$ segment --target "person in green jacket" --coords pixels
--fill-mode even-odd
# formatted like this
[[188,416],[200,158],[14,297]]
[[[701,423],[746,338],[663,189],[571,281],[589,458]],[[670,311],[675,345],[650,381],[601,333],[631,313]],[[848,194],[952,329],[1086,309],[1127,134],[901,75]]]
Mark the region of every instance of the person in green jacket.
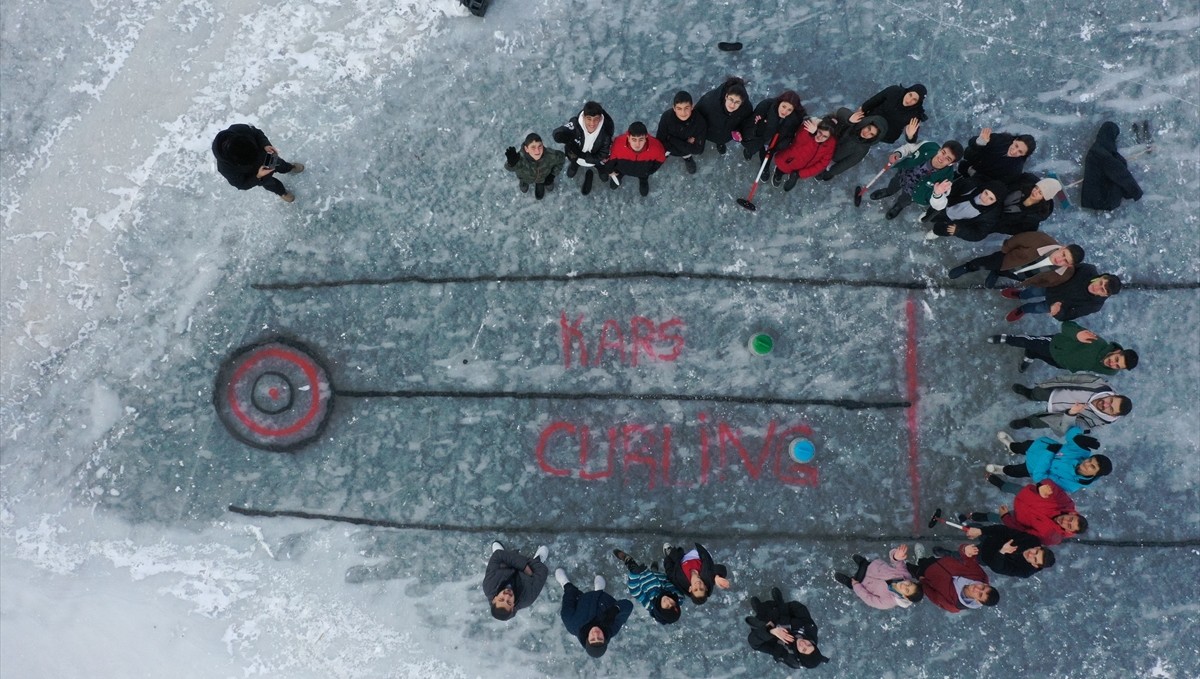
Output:
[[554,179],[564,165],[566,158],[565,153],[556,149],[547,149],[539,135],[531,132],[525,139],[519,154],[515,147],[507,147],[505,169],[516,174],[521,192],[528,192],[530,184],[534,186],[536,200],[542,200],[546,190],[552,190]]
[[[887,187],[870,193],[870,198],[875,201],[900,193],[886,214],[887,219],[894,219],[904,208],[913,203],[938,210],[945,209],[954,173],[954,166],[963,156],[963,146],[953,139],[940,145],[933,141],[905,143],[888,157],[895,167],[895,173]],[[914,119],[905,129],[906,138],[915,140],[920,122]]]
[[1035,360],[1040,360],[1052,366],[1073,372],[1091,372],[1103,375],[1112,375],[1121,370],[1131,370],[1137,366],[1139,359],[1137,352],[1132,349],[1126,349],[1117,343],[1108,341],[1072,321],[1063,322],[1061,331],[1054,336],[996,335],[988,338],[989,343],[1009,345],[1025,349],[1019,371],[1024,373]]

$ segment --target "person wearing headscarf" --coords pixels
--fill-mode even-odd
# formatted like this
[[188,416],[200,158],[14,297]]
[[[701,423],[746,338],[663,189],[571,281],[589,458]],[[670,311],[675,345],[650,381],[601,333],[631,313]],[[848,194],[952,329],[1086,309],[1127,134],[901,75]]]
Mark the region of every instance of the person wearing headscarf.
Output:
[[895,85],[887,87],[864,102],[852,116],[853,123],[872,115],[883,117],[887,123],[887,132],[881,135],[883,142],[890,144],[897,141],[905,127],[914,119],[922,122],[929,119],[923,107],[928,91],[922,83],[909,86]]
[[747,641],[754,650],[771,655],[775,660],[793,668],[811,669],[829,661],[818,649],[818,628],[806,606],[796,601],[785,602],[779,588],[772,588],[770,601],[764,602],[756,597],[751,597],[751,604],[754,615],[746,617],[745,621],[751,628]]

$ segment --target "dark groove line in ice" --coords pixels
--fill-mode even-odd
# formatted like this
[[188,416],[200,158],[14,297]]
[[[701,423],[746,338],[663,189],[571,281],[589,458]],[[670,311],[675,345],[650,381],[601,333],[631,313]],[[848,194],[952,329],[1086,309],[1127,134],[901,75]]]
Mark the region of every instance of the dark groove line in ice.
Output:
[[808,399],[773,397],[760,397],[714,394],[682,394],[650,393],[640,394],[613,392],[523,392],[501,391],[431,391],[409,390],[353,390],[333,389],[338,397],[359,398],[454,398],[540,400],[602,400],[712,402],[763,405],[814,406],[829,406],[852,410],[883,409],[901,409],[910,407],[911,403],[907,401],[862,401],[847,399]]
[[[690,540],[755,539],[800,539],[818,542],[865,542],[874,541],[891,542],[911,540],[913,535],[810,534],[776,530],[752,531],[690,530],[679,534],[667,528],[621,528],[605,526],[577,526],[570,529],[569,533],[593,536],[659,536],[684,537]],[[245,516],[272,518],[280,517],[327,521],[393,529],[492,535],[499,533],[544,534],[561,534],[563,527],[527,525],[516,528],[509,526],[469,526],[432,522],[403,522],[291,510],[268,510],[229,504],[228,511]],[[1176,540],[1125,540],[1075,539],[1066,544],[1074,543],[1095,546],[1154,548],[1200,547],[1200,538]],[[948,540],[957,539],[953,536],[924,535],[919,537]]]
[[[817,287],[830,287],[885,288],[906,290],[987,289],[980,286],[951,286],[919,281],[886,281],[795,277],[764,275],[741,275],[717,273],[692,272],[632,271],[628,272],[589,272],[570,274],[493,275],[465,276],[428,276],[408,275],[383,278],[369,278],[257,283],[251,284],[251,289],[284,291],[293,290],[362,286],[381,286],[395,284],[455,284],[568,282],[619,280],[694,280],[760,284],[806,285]],[[1122,286],[1127,289],[1165,291],[1200,289],[1200,282],[1159,283],[1128,281]]]

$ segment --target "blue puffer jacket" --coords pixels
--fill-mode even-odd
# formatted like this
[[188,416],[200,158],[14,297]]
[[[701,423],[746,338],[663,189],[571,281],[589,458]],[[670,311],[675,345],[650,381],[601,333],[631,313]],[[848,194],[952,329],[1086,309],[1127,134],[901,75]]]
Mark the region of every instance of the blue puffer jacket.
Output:
[[[1078,427],[1071,427],[1066,433],[1064,443],[1060,444],[1053,437],[1042,437],[1034,441],[1026,452],[1025,463],[1033,481],[1037,483],[1049,478],[1067,492],[1075,492],[1087,486],[1090,478],[1079,475],[1075,469],[1078,464],[1092,456],[1094,452],[1075,444],[1075,437],[1085,433]],[[1052,449],[1052,445],[1058,448],[1057,453]]]

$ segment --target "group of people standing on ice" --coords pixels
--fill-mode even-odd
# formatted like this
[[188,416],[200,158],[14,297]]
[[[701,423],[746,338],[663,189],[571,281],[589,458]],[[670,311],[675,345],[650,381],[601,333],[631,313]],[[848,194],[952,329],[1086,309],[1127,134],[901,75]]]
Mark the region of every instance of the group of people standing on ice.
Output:
[[[1024,166],[1038,146],[1034,136],[983,129],[964,145],[955,140],[919,142],[927,91],[923,85],[887,87],[853,110],[844,107],[825,117],[809,117],[798,95],[789,89],[753,105],[743,80],[733,76],[694,101],[689,92],[678,91],[651,137],[644,122],[635,121],[618,137],[612,115],[592,100],[550,135],[563,150],[549,148],[536,132],[506,151],[505,168],[517,174],[520,189],[542,199],[565,166],[568,179],[583,173],[581,193],[591,192],[595,177],[617,189],[628,178],[637,178],[642,196],[649,192],[649,178],[672,156],[691,174],[709,143],[722,155],[737,141],[744,157],[772,167],[765,180],[789,192],[801,179],[831,180],[861,162],[875,144],[904,141],[889,154],[882,176],[891,170],[886,185],[868,194],[871,200],[890,200],[885,217],[892,220],[913,203],[925,210],[920,220],[931,225],[926,238],[955,237],[972,243],[1003,235],[999,248],[949,269],[949,279],[986,271],[984,285],[1021,304],[1006,315],[1008,322],[1043,313],[1062,325],[1055,335],[998,334],[987,341],[1022,349],[1021,374],[1037,360],[1066,373],[1031,385],[1013,384],[1015,394],[1038,404],[1038,410],[1008,422],[1012,430],[1046,428],[1055,434],[1018,442],[1005,430],[997,435],[1006,453],[1022,458],[986,466],[986,481],[1015,497],[996,512],[970,512],[942,522],[961,529],[969,540],[956,551],[899,545],[873,561],[855,553],[853,574],[834,572],[833,579],[876,609],[908,608],[926,600],[951,613],[997,605],[1001,597],[986,572],[1025,579],[1056,564],[1052,548],[1088,529],[1071,496],[1112,472],[1113,460],[1098,451],[1096,430],[1131,413],[1132,399],[1112,386],[1109,377],[1138,365],[1138,354],[1087,329],[1077,320],[1095,312],[1122,289],[1122,279],[1087,262],[1082,245],[1061,242],[1040,230],[1063,187],[1056,177],[1031,174]],[[619,549],[613,553],[626,567],[628,592],[662,625],[679,621],[685,598],[699,606],[716,587],[729,587],[728,573],[699,543],[691,550],[665,545],[662,571],[656,562],[646,566]],[[751,597],[749,645],[792,667],[813,668],[829,660],[817,649],[817,627],[805,606],[772,587],[768,600]],[[554,574],[564,590],[561,617],[566,628],[593,657],[601,655],[634,609],[632,603],[606,593],[604,577],[596,575],[591,592],[581,592],[560,568]],[[1142,192],[1116,147],[1117,125],[1105,122],[1086,158],[1081,205],[1111,211],[1124,199],[1140,199]],[[535,597],[547,577],[544,546],[530,559],[495,544],[484,586],[495,616],[504,620]]]

